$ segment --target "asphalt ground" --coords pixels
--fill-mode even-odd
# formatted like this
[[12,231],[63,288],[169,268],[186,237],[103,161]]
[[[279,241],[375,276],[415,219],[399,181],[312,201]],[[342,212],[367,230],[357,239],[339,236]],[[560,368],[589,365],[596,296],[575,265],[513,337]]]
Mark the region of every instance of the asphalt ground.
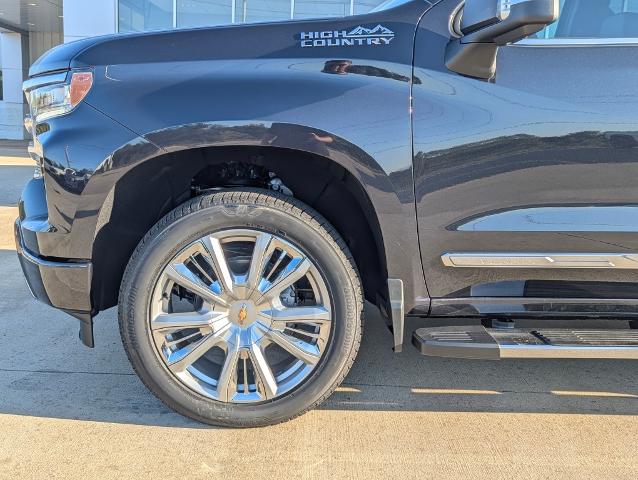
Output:
[[[33,300],[23,280],[13,245],[12,225],[21,188],[33,172],[20,148],[0,148],[0,383],[0,479],[202,478],[363,479],[636,479],[638,475],[638,362],[622,361],[515,360],[496,362],[422,358],[410,344],[401,355],[391,352],[391,337],[376,309],[368,304],[366,329],[360,354],[345,383],[323,406],[291,422],[268,428],[237,430],[206,427],[173,413],[146,390],[130,368],[120,342],[115,308],[100,314],[96,320],[96,349],[87,349],[78,341],[78,321]],[[406,331],[411,331],[422,323],[409,320]]]

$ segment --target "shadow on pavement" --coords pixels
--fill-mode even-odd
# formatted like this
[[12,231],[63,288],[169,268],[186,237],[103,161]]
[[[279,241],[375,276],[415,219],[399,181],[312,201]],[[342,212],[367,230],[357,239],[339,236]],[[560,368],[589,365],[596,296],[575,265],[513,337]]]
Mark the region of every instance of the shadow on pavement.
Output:
[[[629,415],[638,415],[638,383],[636,379],[636,363],[628,361],[511,361],[495,362],[442,359],[421,357],[411,345],[406,345],[403,353],[395,354],[390,350],[391,336],[376,309],[368,304],[366,330],[359,356],[345,383],[320,409],[335,411],[363,410],[370,411],[494,412]],[[24,282],[14,251],[0,250],[0,342],[3,353],[0,367],[0,414],[6,414],[146,425],[195,427],[200,425],[174,413],[148,392],[132,371],[120,343],[115,308],[102,313],[96,319],[96,347],[93,351],[82,346],[77,338],[78,320],[32,300]],[[406,331],[410,332],[421,323],[410,319]]]

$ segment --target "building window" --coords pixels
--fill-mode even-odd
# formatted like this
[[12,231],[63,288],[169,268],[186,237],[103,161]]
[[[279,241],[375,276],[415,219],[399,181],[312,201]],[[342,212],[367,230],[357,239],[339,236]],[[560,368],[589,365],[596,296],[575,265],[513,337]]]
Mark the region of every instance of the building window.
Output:
[[341,17],[349,15],[366,13],[381,4],[383,0],[118,0],[118,32],[135,32],[181,28],[212,26],[235,23],[249,23],[330,17]]
[[305,19],[321,17],[341,17],[351,15],[351,0],[296,0],[294,6],[294,19]]
[[120,32],[137,32],[169,29],[173,28],[173,0],[118,0],[118,26]]
[[382,1],[372,0],[354,0],[353,3],[353,14],[356,15],[365,14],[371,11],[383,3]]
[[236,23],[251,23],[275,21],[289,20],[291,17],[291,10],[292,8],[290,0],[236,0]]
[[198,27],[226,24],[232,23],[232,10],[233,2],[230,0],[178,0],[176,6],[176,28]]

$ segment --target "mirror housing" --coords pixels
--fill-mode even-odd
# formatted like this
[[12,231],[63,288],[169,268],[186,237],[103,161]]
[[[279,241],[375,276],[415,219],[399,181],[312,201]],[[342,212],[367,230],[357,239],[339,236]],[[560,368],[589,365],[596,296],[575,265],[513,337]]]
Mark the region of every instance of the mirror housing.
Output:
[[497,47],[516,42],[541,30],[558,19],[559,13],[559,0],[466,0],[463,8],[459,10],[458,15],[462,15],[460,21],[453,22],[459,26],[460,32],[455,32],[461,36],[448,44],[446,54],[446,68],[466,76],[489,80],[495,75]]

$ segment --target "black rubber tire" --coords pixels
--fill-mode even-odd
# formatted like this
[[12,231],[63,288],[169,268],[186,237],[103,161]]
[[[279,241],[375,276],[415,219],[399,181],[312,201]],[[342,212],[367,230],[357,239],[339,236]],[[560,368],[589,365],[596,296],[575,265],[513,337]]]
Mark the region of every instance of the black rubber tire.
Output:
[[[195,198],[183,204],[162,218],[143,238],[130,259],[121,284],[118,311],[121,337],[130,362],[143,383],[167,406],[188,417],[212,425],[238,427],[251,427],[271,425],[289,420],[315,407],[325,400],[343,380],[350,369],[358,352],[363,328],[363,301],[360,280],[352,257],[345,243],[336,231],[320,214],[296,199],[264,190],[247,189],[223,191]],[[168,371],[157,356],[148,328],[148,311],[153,287],[163,268],[178,251],[201,236],[223,229],[246,227],[275,232],[303,249],[313,261],[324,277],[333,306],[333,321],[330,339],[321,361],[305,382],[284,396],[259,404],[233,404],[220,402],[204,397],[185,386]]]

